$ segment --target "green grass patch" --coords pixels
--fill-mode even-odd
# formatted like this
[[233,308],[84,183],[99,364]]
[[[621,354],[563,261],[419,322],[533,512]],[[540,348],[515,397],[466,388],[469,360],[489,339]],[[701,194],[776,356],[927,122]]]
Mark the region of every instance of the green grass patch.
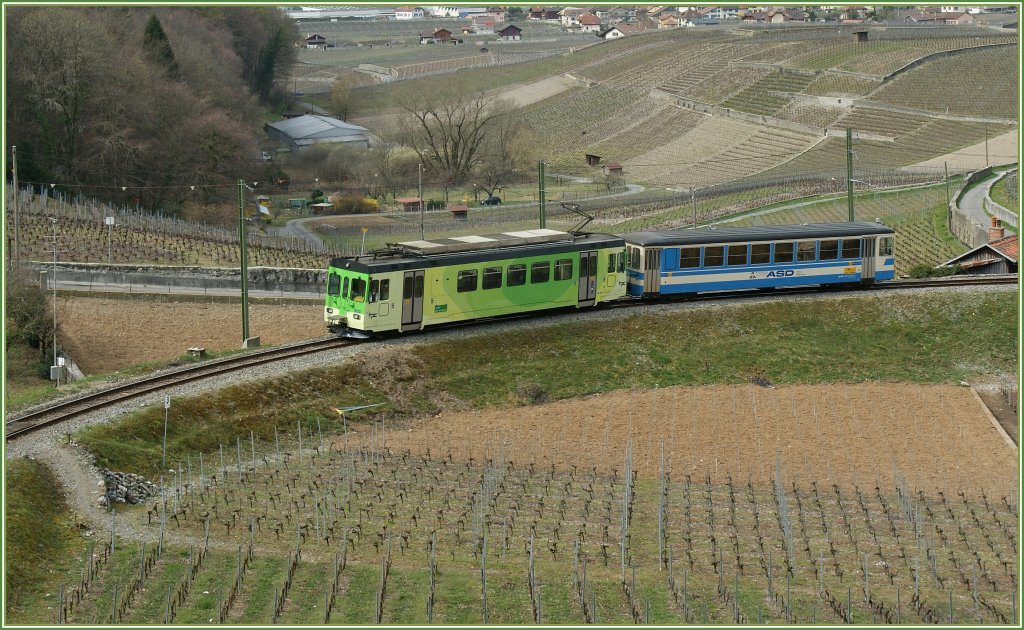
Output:
[[56,478],[48,467],[37,461],[24,458],[7,460],[5,467],[6,525],[5,556],[5,608],[8,622],[55,624],[58,589],[62,582],[68,591],[80,578],[86,548],[85,541],[78,533]]
[[332,624],[355,625],[368,625],[374,622],[376,599],[376,593],[379,588],[380,578],[380,564],[358,565],[350,564],[342,573],[343,583],[347,582],[345,589],[338,594],[331,620]]
[[1002,177],[990,188],[990,196],[994,202],[1016,214],[1018,213],[1018,202],[1010,197],[1007,191],[1008,177]]

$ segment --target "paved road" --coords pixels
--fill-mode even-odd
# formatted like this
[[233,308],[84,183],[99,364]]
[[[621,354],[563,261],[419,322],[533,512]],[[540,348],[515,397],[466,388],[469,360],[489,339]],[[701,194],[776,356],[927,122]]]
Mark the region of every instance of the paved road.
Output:
[[271,228],[273,234],[279,236],[287,236],[298,237],[315,246],[321,246],[322,242],[318,235],[307,228],[303,222],[312,220],[309,217],[301,218],[289,220],[284,227]]
[[[211,296],[240,297],[240,289],[192,287],[151,284],[125,284],[64,281],[59,280],[57,284],[58,290],[79,291],[86,291],[98,293],[182,295],[197,296],[204,295]],[[250,298],[283,298],[322,301],[324,296],[319,293],[258,290],[249,289],[248,294]]]
[[990,224],[990,216],[985,212],[983,204],[984,198],[988,195],[992,185],[997,181],[998,177],[992,177],[974,187],[970,190],[966,192],[959,203],[960,209],[976,223],[986,230]]

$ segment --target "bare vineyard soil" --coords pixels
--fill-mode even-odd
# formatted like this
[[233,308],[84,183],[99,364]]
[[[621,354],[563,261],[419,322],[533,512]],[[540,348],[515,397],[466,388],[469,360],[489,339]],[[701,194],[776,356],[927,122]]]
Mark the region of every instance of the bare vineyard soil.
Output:
[[[210,351],[239,348],[241,344],[241,306],[237,304],[155,301],[151,299],[130,300],[74,297],[61,301],[66,323],[61,342],[73,359],[86,374],[106,373],[147,362],[171,360],[183,354],[191,347],[203,347]],[[272,345],[318,337],[326,334],[321,304],[312,301],[307,305],[249,303],[250,335],[260,336],[263,345]]]
[[627,391],[525,407],[447,414],[387,433],[389,448],[446,454],[464,458],[505,457],[519,463],[536,462],[538,466],[618,468],[622,473],[627,442],[632,439],[634,465],[641,477],[658,478],[662,442],[667,465],[675,481],[689,475],[701,481],[709,473],[714,483],[723,483],[729,473],[737,480],[768,483],[775,473],[777,456],[785,477],[807,486],[812,482],[874,489],[876,482],[891,487],[895,465],[913,487],[927,492],[984,491],[999,496],[1014,492],[1016,455],[989,421],[968,388],[943,385],[873,384],[854,385],[790,386],[768,389],[752,385],[668,388],[633,392]]

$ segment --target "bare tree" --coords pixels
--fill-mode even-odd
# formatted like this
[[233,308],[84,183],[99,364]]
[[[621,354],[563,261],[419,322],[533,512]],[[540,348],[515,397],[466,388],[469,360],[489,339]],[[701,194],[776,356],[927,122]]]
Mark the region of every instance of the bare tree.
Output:
[[516,116],[512,114],[506,114],[496,119],[487,132],[486,147],[474,172],[474,183],[489,195],[495,195],[495,189],[522,178],[539,156],[537,135]]
[[435,92],[417,95],[400,104],[409,114],[406,141],[416,152],[427,169],[439,183],[446,187],[463,183],[491,147],[487,144],[493,137],[491,131],[499,125],[503,115],[512,110],[509,103],[485,96],[464,97],[442,90]]

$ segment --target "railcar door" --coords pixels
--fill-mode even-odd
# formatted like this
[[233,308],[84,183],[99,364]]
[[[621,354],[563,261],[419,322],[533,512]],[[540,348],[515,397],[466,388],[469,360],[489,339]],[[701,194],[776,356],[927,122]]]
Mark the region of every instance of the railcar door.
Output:
[[580,253],[580,268],[578,289],[579,307],[592,306],[595,302],[596,292],[598,253],[595,251],[588,251]]
[[862,281],[873,281],[875,277],[876,261],[876,243],[877,237],[866,237],[862,239],[862,260],[861,277]]
[[644,294],[656,294],[660,293],[661,257],[661,248],[648,248],[645,250],[644,267]]
[[402,319],[401,331],[417,330],[422,326],[422,311],[424,287],[424,270],[405,272],[403,282]]

